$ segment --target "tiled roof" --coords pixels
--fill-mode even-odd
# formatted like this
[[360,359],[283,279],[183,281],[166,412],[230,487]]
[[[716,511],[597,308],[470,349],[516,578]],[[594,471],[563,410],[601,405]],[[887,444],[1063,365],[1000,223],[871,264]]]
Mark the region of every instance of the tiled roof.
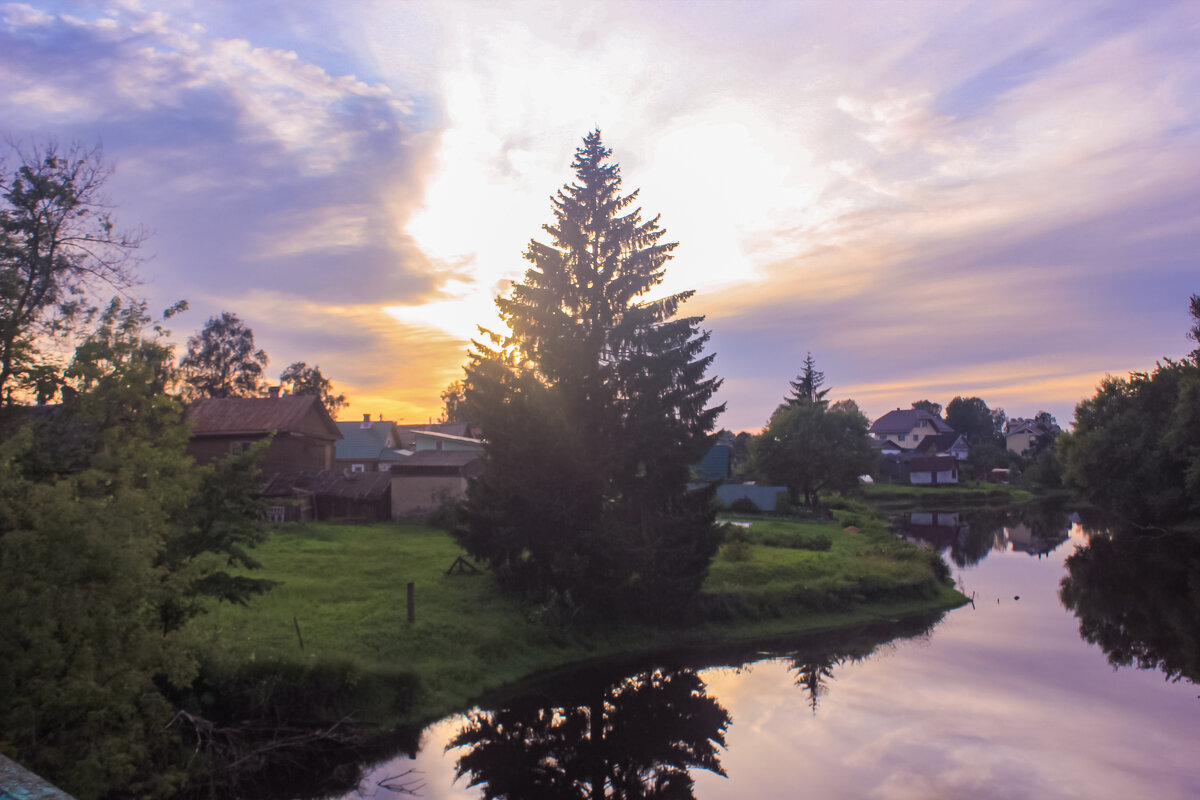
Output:
[[187,407],[186,418],[191,427],[193,437],[263,434],[278,431],[304,434],[332,440],[341,439],[341,434],[317,396],[294,395],[275,398],[207,398],[194,401]]

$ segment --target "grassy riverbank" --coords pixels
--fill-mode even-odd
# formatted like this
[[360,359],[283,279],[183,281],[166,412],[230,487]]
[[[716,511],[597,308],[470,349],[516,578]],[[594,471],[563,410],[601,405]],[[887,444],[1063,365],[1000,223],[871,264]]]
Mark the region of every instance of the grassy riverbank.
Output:
[[918,507],[922,509],[949,509],[969,507],[989,507],[1014,505],[1032,501],[1036,496],[1028,490],[1011,485],[974,481],[958,485],[928,486],[878,483],[861,487],[863,498],[870,504],[881,508]]
[[[281,527],[256,554],[265,566],[254,575],[280,581],[280,585],[245,608],[223,604],[192,623],[190,632],[224,673],[266,662],[296,667],[338,664],[350,674],[400,681],[415,674],[418,689],[402,721],[422,721],[465,707],[482,694],[536,673],[595,658],[674,647],[774,636],[850,625],[956,606],[962,597],[941,582],[940,560],[889,535],[876,518],[865,522],[861,515],[845,520],[863,529],[844,531],[841,523],[762,520],[732,530],[709,575],[693,625],[665,628],[641,625],[565,627],[548,611],[500,595],[490,574],[446,574],[462,551],[445,532],[420,524],[382,524],[370,526],[307,525]],[[415,583],[415,623],[407,622],[406,584]]]

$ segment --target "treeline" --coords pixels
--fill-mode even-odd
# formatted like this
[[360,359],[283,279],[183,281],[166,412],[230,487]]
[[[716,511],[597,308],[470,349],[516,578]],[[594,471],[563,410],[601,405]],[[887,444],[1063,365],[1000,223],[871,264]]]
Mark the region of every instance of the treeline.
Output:
[[[98,150],[49,146],[25,152],[13,149],[0,173],[0,750],[83,799],[111,796],[170,796],[184,783],[189,743],[168,724],[201,671],[205,654],[183,634],[188,620],[220,601],[244,603],[273,584],[237,573],[259,566],[249,553],[266,536],[263,509],[255,496],[257,447],[201,468],[186,454],[185,398],[257,395],[268,358],[236,315],[225,313],[210,319],[178,362],[165,325],[187,305],[179,303],[153,321],[143,301],[127,299],[136,285],[141,231],[119,231],[102,190],[109,173]],[[332,412],[346,403],[319,371],[301,362],[289,366],[280,377],[285,392],[320,395]],[[93,299],[112,290],[119,298],[100,304]]]
[[[1059,448],[1066,481],[1097,505],[1114,512],[1133,523],[1160,524],[1182,521],[1200,514],[1200,347],[1178,361],[1165,358],[1150,372],[1134,372],[1127,378],[1106,377],[1094,396],[1076,406],[1073,432],[1060,437]],[[1192,295],[1188,306],[1193,323],[1187,336],[1200,346],[1200,295]]]

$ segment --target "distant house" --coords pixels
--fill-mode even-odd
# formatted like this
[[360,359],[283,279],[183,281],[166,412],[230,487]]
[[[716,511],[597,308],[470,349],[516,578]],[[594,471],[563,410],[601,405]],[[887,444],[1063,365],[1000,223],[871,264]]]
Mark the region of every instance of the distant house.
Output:
[[897,409],[882,416],[873,423],[869,430],[870,435],[877,440],[888,440],[906,449],[910,450],[923,442],[926,438],[937,435],[956,433],[945,421],[923,409]]
[[481,437],[479,429],[467,423],[461,422],[451,423],[432,423],[424,425],[396,425],[396,432],[399,439],[399,448],[406,450],[418,450],[416,434],[421,433],[443,434],[460,438],[477,440]]
[[391,498],[392,502],[391,511],[394,518],[417,516],[431,513],[446,501],[462,498],[466,492],[468,480],[479,475],[483,469],[481,452],[466,450],[440,450],[426,449],[417,452],[394,465],[390,473],[392,480]]
[[195,401],[187,407],[185,418],[192,429],[187,451],[198,463],[205,464],[241,450],[274,434],[274,438],[259,464],[263,472],[331,469],[334,463],[335,443],[343,436],[317,396],[293,396],[257,398],[208,398]]
[[459,451],[479,454],[483,452],[484,442],[478,439],[434,431],[412,431],[413,449],[416,453],[427,451]]
[[935,455],[950,455],[960,461],[965,461],[970,453],[965,437],[952,431],[922,438],[917,445],[909,451],[915,454],[928,456]]
[[908,464],[910,483],[916,485],[950,485],[959,483],[958,463],[956,459],[951,456],[914,457]]
[[1004,434],[1007,450],[1022,456],[1037,449],[1040,443],[1054,438],[1062,430],[1056,425],[1047,425],[1032,419],[1014,418],[1007,421]]
[[352,472],[369,472],[388,471],[393,464],[403,459],[408,452],[401,449],[401,432],[393,421],[371,420],[369,414],[364,414],[362,421],[340,421],[336,424],[343,438],[336,443],[335,464],[336,469]]

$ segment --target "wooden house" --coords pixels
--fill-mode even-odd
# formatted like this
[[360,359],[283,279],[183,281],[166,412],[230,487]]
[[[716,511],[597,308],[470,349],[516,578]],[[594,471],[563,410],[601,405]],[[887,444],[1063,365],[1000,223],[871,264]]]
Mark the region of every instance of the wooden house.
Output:
[[198,463],[205,464],[241,450],[273,435],[272,441],[259,464],[263,472],[331,469],[334,463],[335,445],[342,435],[317,396],[293,396],[254,398],[209,398],[197,400],[187,407],[186,419],[192,429],[187,451]]

